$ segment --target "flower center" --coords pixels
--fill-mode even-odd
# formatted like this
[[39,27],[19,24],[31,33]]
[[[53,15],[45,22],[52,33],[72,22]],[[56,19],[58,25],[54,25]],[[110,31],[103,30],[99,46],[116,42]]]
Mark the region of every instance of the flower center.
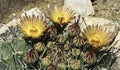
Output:
[[38,29],[34,27],[32,27],[29,32],[32,34],[35,33],[39,32],[38,31]]
[[60,23],[64,23],[64,17],[58,17],[59,24]]
[[91,45],[94,45],[92,46],[97,47],[101,45],[100,37],[96,36],[94,37],[93,37],[91,41]]

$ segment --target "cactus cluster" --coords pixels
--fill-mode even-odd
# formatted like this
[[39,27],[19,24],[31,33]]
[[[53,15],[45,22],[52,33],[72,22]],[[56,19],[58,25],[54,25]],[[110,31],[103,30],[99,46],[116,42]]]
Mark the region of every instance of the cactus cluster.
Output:
[[[27,15],[22,18],[21,17],[20,23],[18,26],[14,27],[9,27],[10,29],[10,33],[5,33],[0,37],[5,41],[0,43],[0,69],[3,70],[7,69],[8,70],[31,70],[35,69],[44,70],[100,70],[103,68],[110,69],[116,58],[115,53],[111,52],[110,50],[112,49],[111,45],[113,42],[118,32],[110,33],[109,30],[100,25],[86,25],[86,27],[82,31],[80,25],[78,24],[82,24],[79,21],[80,17],[79,15],[76,19],[74,15],[75,14],[71,9],[64,7],[57,7],[49,12],[49,22],[47,22],[39,17],[34,15],[30,16]],[[8,39],[7,35],[11,35],[12,36],[8,41]],[[72,20],[77,19],[76,22]]]

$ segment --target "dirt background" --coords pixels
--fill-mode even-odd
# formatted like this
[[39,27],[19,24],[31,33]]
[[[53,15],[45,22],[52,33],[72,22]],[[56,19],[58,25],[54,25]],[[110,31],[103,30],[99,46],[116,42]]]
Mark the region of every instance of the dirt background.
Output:
[[96,17],[100,17],[104,18],[115,21],[119,23],[120,23],[120,0],[94,0],[93,5],[95,11],[95,15]]
[[[45,12],[47,8],[45,8],[49,5],[47,4],[50,4],[50,6],[58,5],[62,5],[64,1],[65,0],[0,0],[0,23],[6,23],[8,21],[12,19],[12,13],[16,13],[19,14],[17,13],[22,11],[20,10],[26,9],[26,10],[31,8],[34,7],[39,7],[43,11]],[[95,15],[96,17],[100,17],[115,21],[116,22],[120,23],[120,0],[91,0],[95,11]]]
[[48,5],[52,6],[56,5],[60,5],[63,4],[63,0],[0,0],[0,23],[5,23],[11,20],[13,16],[12,13],[14,13],[20,15],[18,14],[24,10],[28,10],[34,7],[37,7],[41,9],[41,11],[46,12]]

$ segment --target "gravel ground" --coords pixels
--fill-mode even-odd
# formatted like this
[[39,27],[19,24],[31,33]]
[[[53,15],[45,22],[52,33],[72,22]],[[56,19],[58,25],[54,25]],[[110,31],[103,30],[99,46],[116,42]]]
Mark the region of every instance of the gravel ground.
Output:
[[18,14],[19,11],[20,13],[23,9],[27,10],[33,7],[38,7],[44,11],[48,10],[47,9],[47,7],[50,3],[50,6],[59,5],[63,4],[63,0],[0,0],[0,23],[5,23],[12,19],[12,13],[14,13]]
[[[56,4],[58,5],[59,3],[59,5],[63,4],[63,1],[65,0],[0,0],[0,22],[5,22],[6,20],[10,20],[11,18],[11,13],[13,13],[18,12],[27,7],[28,8],[34,7],[36,6],[43,10],[44,11],[46,11],[46,8],[49,3],[51,6],[52,6]],[[93,2],[93,6],[95,11],[95,15],[96,17],[100,17],[104,18],[118,22],[120,22],[120,0],[90,0]]]
[[115,21],[120,23],[120,0],[96,0],[93,2],[93,6],[95,10],[95,15],[96,17],[100,17],[104,18]]

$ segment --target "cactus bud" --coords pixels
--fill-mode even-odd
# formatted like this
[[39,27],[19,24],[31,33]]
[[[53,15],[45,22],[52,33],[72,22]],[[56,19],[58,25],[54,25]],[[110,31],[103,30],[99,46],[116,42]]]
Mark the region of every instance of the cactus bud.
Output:
[[66,42],[67,38],[65,35],[61,34],[59,35],[58,36],[58,43],[60,44],[64,44]]
[[75,38],[74,36],[73,43],[75,46],[81,46],[84,42],[84,41],[80,36],[76,36]]
[[52,49],[54,46],[55,42],[51,41],[50,40],[47,44],[47,48]]
[[49,28],[48,26],[47,33],[49,34],[50,38],[52,38],[56,36],[57,35],[57,31],[54,26],[50,26]]
[[39,57],[38,52],[35,50],[31,49],[27,51],[24,57],[25,62],[27,62],[29,64],[35,63],[38,59]]
[[50,60],[50,56],[47,56],[41,59],[41,61],[42,65],[46,67],[47,67],[52,64],[52,61]]
[[35,46],[35,50],[39,51],[37,52],[42,52],[45,48],[45,44],[42,42],[38,42]]
[[53,65],[52,65],[48,67],[47,70],[57,70],[55,66]]
[[80,53],[80,49],[74,48],[72,50],[72,55],[75,56],[79,56],[81,52]]
[[71,60],[70,63],[70,65],[69,65],[71,69],[76,70],[80,70],[81,66],[80,65],[80,60]]
[[68,43],[64,45],[64,50],[66,50],[66,51],[70,49],[71,48],[71,44]]
[[58,70],[65,70],[66,68],[66,63],[64,62],[59,63],[57,64]]
[[76,23],[73,24],[68,27],[68,34],[71,36],[75,36],[80,34],[80,29],[78,24]]
[[90,65],[95,63],[97,58],[96,59],[96,54],[94,52],[90,51],[87,51],[83,53],[82,56],[84,62],[90,64]]

